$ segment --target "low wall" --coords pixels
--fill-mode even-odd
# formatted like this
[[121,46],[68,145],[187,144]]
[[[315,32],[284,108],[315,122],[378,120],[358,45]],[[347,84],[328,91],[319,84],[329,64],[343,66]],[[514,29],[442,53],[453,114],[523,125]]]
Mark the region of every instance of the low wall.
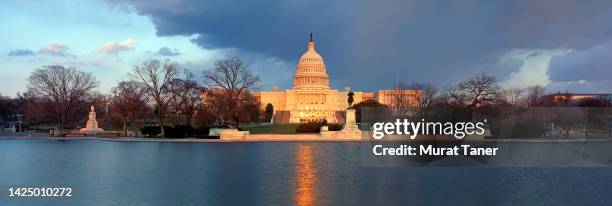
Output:
[[249,132],[247,131],[240,131],[236,129],[221,129],[220,132],[220,139],[223,141],[242,141],[246,139],[249,135]]
[[331,131],[323,131],[320,133],[289,134],[251,134],[247,131],[239,131],[236,129],[222,129],[220,133],[220,140],[225,142],[248,141],[361,141],[361,134],[359,131],[355,132]]
[[[248,141],[363,141],[414,141],[408,137],[410,136],[402,135],[386,135],[382,140],[376,140],[372,138],[372,132],[368,131],[351,130],[333,131],[328,131],[323,129],[320,133],[287,134],[251,134],[247,131],[240,131],[236,129],[222,129],[220,133],[220,140],[225,142]],[[457,141],[457,139],[451,136],[445,135],[419,135],[413,140],[424,141]],[[480,135],[469,135],[461,139],[465,141],[484,141],[484,136]]]

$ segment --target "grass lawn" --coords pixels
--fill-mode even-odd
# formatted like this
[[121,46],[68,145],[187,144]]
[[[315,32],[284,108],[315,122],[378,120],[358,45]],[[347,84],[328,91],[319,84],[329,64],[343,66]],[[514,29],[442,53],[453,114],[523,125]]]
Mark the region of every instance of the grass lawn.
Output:
[[254,134],[295,134],[298,126],[298,124],[269,124],[265,125],[247,125],[240,127],[243,130],[249,131],[249,133]]

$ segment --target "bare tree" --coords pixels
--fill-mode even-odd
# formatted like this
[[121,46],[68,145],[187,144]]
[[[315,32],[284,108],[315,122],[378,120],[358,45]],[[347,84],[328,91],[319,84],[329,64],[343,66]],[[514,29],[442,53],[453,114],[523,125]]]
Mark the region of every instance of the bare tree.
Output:
[[391,108],[392,112],[396,115],[402,116],[406,116],[411,114],[417,106],[413,100],[416,98],[411,98],[407,91],[409,87],[406,83],[402,81],[398,81],[395,86],[394,90],[392,94],[391,103]]
[[418,108],[418,112],[424,117],[427,117],[428,114],[434,104],[436,100],[436,95],[438,92],[437,88],[433,85],[430,84],[414,83],[409,86],[410,89],[418,90],[420,95],[420,99]]
[[192,72],[186,69],[182,72],[184,77],[173,79],[169,84],[167,88],[168,91],[171,95],[171,104],[176,114],[184,115],[186,120],[186,124],[190,126],[192,125],[192,118],[195,113],[200,105],[203,88],[198,85]]
[[537,86],[529,87],[527,90],[527,96],[526,94],[527,102],[528,106],[533,106],[537,105],[539,98],[544,95],[544,91],[545,91],[544,87],[539,85],[535,85]]
[[443,94],[443,99],[451,106],[461,108],[466,107],[467,95],[464,91],[457,87],[448,87],[446,88],[446,92],[447,93]]
[[508,89],[502,89],[499,94],[500,95],[499,100],[503,101],[512,106],[519,106],[519,105],[522,101],[524,97],[523,96],[523,90],[522,90],[519,88],[510,88]]
[[65,136],[64,127],[80,108],[85,96],[93,89],[97,87],[98,81],[89,73],[79,71],[73,68],[65,68],[60,65],[48,65],[36,70],[30,75],[29,79],[28,92],[47,101],[53,106],[50,109],[55,113],[55,122],[58,128],[60,136]]
[[0,95],[0,125],[2,125],[3,121],[10,119],[11,116],[20,113],[20,106],[18,103],[19,99],[16,99],[5,96]]
[[237,125],[240,112],[243,108],[241,103],[245,102],[244,99],[249,90],[254,88],[260,79],[257,75],[252,74],[248,69],[248,65],[241,59],[237,57],[231,57],[226,59],[221,59],[216,61],[213,68],[204,71],[204,82],[210,87],[214,89],[219,89],[214,93],[218,93],[218,98],[222,98],[225,104],[221,105],[220,114],[227,114],[219,116],[223,122],[224,121],[232,118]]
[[170,97],[170,96],[165,93],[166,88],[173,79],[174,79],[178,72],[176,63],[167,61],[163,63],[157,60],[148,60],[139,66],[135,66],[132,72],[130,75],[132,79],[141,83],[145,86],[148,96],[155,102],[159,120],[158,119],[162,138],[165,134],[164,127],[164,119]]
[[28,122],[32,125],[36,126],[45,123],[51,123],[55,122],[55,115],[50,113],[47,109],[52,107],[51,103],[45,99],[38,97],[34,95],[30,92],[25,92],[17,95],[20,100],[20,104],[22,105],[22,111],[23,115]]
[[[111,116],[115,119],[120,121],[122,125],[124,133],[124,136],[128,136],[128,126],[134,126],[139,121],[137,120],[145,115],[147,108],[145,95],[146,96],[147,89],[140,83],[135,81],[123,81],[118,83],[118,85],[112,89]],[[135,128],[134,134],[137,134],[136,126]]]
[[[228,101],[227,93],[220,89],[207,89],[205,95],[201,110],[202,114],[198,114],[199,117],[207,117],[211,114],[224,125],[229,126],[236,126],[237,123],[253,121],[259,120],[259,101],[248,92],[244,92],[240,97],[233,98],[237,102],[229,104],[236,105],[236,107],[227,107]],[[229,120],[233,121],[234,124],[229,124]],[[236,114],[237,111],[239,115]]]
[[472,107],[477,107],[483,104],[490,103],[496,100],[500,87],[496,83],[495,77],[484,74],[477,74],[472,77],[459,83],[453,88],[448,91],[451,98],[458,102],[463,102],[459,105],[466,105]]

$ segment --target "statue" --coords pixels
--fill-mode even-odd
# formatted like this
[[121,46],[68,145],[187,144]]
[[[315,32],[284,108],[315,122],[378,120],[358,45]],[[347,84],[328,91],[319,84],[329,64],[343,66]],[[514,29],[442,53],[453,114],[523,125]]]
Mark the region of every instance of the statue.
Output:
[[350,89],[347,95],[348,95],[348,100],[349,108],[346,109],[346,112],[344,128],[341,131],[345,137],[361,138],[361,133],[356,122],[356,110],[352,108],[350,108],[352,105],[354,101],[354,95],[355,95]]
[[83,128],[80,130],[82,133],[89,134],[94,134],[99,133],[104,131],[104,130],[98,127],[98,122],[97,124],[95,109],[93,105],[92,107],[91,105],[90,110],[88,117],[88,120],[85,128]]
[[349,91],[348,96],[348,101],[349,107],[352,106],[352,105],[354,101],[354,93],[351,91]]

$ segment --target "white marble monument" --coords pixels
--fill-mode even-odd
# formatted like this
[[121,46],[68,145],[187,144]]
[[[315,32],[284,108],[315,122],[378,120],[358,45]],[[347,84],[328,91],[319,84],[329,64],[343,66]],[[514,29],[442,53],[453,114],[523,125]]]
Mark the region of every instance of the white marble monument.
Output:
[[82,133],[89,134],[94,134],[99,133],[104,131],[104,130],[98,127],[98,123],[97,123],[95,110],[94,106],[91,106],[91,109],[88,116],[88,120],[85,128],[83,128],[80,130]]

